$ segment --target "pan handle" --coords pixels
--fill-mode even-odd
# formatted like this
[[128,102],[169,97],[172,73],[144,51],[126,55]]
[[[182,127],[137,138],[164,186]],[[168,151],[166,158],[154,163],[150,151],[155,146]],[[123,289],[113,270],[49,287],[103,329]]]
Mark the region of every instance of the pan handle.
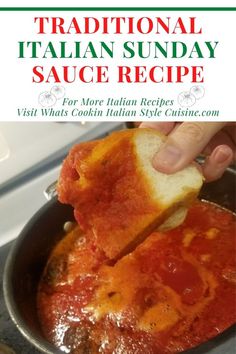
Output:
[[47,200],[49,201],[54,197],[57,195],[57,181],[55,181],[49,185],[44,191],[44,195]]

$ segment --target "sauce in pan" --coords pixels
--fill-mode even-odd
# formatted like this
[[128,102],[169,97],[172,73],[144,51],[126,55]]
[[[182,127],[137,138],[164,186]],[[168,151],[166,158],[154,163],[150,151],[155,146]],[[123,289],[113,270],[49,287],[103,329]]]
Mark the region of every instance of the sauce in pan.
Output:
[[173,230],[164,233],[154,232],[131,253],[121,259],[114,265],[109,265],[104,254],[97,249],[91,234],[84,235],[77,226],[55,247],[47,263],[38,291],[38,312],[45,336],[58,347],[67,353],[159,354],[166,353],[177,353],[198,345],[220,333],[236,322],[236,224],[235,217],[232,213],[212,204],[204,202],[196,202],[189,212],[184,224]]

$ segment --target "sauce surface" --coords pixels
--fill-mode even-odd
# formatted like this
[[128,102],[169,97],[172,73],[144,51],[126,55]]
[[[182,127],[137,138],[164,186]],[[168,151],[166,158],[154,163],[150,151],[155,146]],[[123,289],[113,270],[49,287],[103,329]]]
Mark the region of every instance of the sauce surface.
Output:
[[121,259],[113,266],[108,263],[105,255],[96,247],[94,237],[91,233],[83,234],[77,226],[54,249],[49,259],[40,283],[38,294],[38,312],[45,336],[60,349],[68,353],[74,353],[152,354],[177,353],[198,345],[220,333],[236,322],[236,223],[234,214],[212,204],[197,201],[191,208],[185,221],[180,227],[164,233],[154,232],[131,253]]

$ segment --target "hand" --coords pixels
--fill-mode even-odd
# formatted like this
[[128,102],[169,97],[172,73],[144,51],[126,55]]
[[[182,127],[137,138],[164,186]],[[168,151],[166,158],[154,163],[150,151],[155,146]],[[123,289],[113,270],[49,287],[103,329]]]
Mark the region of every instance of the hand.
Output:
[[221,177],[225,170],[236,158],[236,123],[216,122],[186,122],[182,123],[166,122],[145,122],[140,125],[141,127],[157,129],[168,136],[167,140],[159,152],[154,156],[153,165],[159,171],[170,174],[182,169],[196,158],[199,154],[203,154],[207,156],[204,164],[201,166],[203,174],[207,181],[212,181]]

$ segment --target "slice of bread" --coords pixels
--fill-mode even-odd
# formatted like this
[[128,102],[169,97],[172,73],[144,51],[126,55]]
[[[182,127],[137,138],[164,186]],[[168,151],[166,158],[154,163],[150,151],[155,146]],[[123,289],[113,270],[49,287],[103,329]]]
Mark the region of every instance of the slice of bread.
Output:
[[[151,232],[159,227],[163,230],[174,227],[183,221],[188,207],[197,196],[202,185],[203,177],[195,166],[191,165],[180,171],[171,175],[164,174],[154,169],[152,163],[153,156],[160,148],[166,137],[158,132],[150,129],[133,129],[114,133],[98,142],[85,154],[80,154],[78,161],[70,156],[70,161],[74,161],[71,167],[75,169],[78,177],[71,181],[65,178],[65,170],[61,175],[58,189],[60,201],[72,204],[75,209],[75,217],[85,231],[90,229],[95,235],[97,246],[103,250],[108,258],[117,259],[132,250],[148,236]],[[65,165],[68,170],[68,160]]]

